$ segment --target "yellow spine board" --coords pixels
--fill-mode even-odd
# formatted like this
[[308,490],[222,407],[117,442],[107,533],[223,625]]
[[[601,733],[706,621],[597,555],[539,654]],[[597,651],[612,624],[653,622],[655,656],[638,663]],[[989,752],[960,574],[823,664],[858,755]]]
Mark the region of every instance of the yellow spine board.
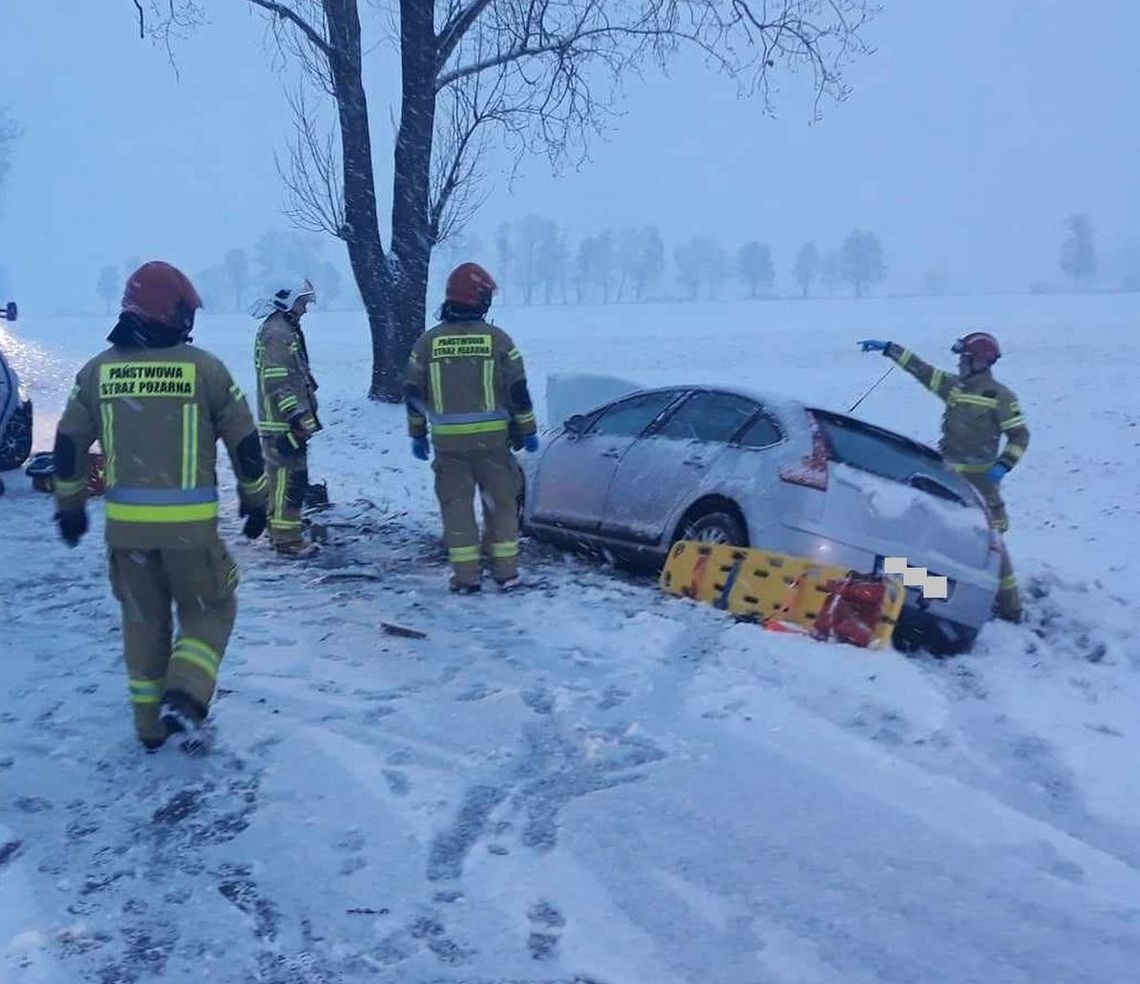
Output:
[[[768,551],[680,540],[672,549],[660,576],[659,586],[667,593],[708,603],[734,614],[777,628],[795,625],[811,632],[824,605],[831,596],[829,584],[847,579],[853,572],[843,568],[821,564],[812,560]],[[870,648],[883,648],[889,644],[905,599],[905,590],[897,579],[885,578],[886,591]]]

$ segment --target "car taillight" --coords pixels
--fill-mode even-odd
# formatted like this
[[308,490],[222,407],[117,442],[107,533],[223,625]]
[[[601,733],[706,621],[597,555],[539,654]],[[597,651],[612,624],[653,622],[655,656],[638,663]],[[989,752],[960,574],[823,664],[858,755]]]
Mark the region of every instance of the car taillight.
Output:
[[786,482],[820,490],[826,490],[828,486],[828,449],[823,433],[815,419],[809,415],[812,437],[812,451],[797,463],[781,466],[779,473],[780,479]]

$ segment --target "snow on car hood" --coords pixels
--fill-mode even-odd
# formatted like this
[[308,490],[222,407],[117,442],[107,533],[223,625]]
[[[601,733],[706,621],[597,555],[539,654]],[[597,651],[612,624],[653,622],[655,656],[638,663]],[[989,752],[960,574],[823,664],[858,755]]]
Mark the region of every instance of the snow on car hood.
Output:
[[643,388],[640,384],[621,378],[598,374],[566,373],[556,373],[548,376],[546,384],[546,424],[551,427],[556,427],[575,414],[585,413],[625,395]]
[[901,519],[915,508],[920,508],[930,514],[947,528],[975,534],[988,532],[988,524],[982,508],[959,504],[845,464],[833,463],[832,468],[837,479],[857,487],[866,495],[872,510],[879,517],[885,519]]

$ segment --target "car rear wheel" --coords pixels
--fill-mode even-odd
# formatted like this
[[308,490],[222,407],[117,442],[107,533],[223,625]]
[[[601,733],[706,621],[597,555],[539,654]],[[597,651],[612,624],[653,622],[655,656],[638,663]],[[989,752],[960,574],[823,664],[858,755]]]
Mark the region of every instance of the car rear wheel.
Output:
[[6,427],[0,437],[0,471],[10,471],[20,468],[26,461],[31,453],[33,424],[32,402],[24,402],[13,412]]
[[692,540],[705,543],[720,545],[747,546],[747,535],[740,520],[729,512],[719,510],[696,515],[683,525],[680,539]]

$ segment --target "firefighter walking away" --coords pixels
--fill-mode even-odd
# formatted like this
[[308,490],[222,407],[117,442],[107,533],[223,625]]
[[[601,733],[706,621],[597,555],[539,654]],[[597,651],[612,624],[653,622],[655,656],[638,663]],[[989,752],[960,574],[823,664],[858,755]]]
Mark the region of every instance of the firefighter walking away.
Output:
[[259,439],[247,401],[221,360],[189,343],[200,298],[189,280],[175,267],[155,260],[133,272],[125,289],[121,316],[109,337],[112,346],[82,367],[58,427],[54,449],[56,518],[62,538],[73,548],[87,531],[88,448],[98,439],[104,455],[106,524],[111,589],[121,605],[123,644],[137,736],[148,750],[156,750],[172,735],[179,734],[185,751],[205,750],[205,723],[236,614],[237,570],[218,534],[218,495],[215,474],[217,440],[224,442],[237,477],[240,514],[245,517],[244,534],[254,540],[266,529],[267,484]]
[[[452,574],[449,589],[463,594],[481,591],[483,565],[489,566],[494,582],[504,591],[518,585],[518,505],[522,490],[522,475],[511,449],[539,450],[535,416],[520,352],[506,332],[485,320],[497,285],[486,270],[474,263],[463,263],[450,273],[438,324],[418,339],[409,360],[406,382],[407,415],[413,455],[426,462],[434,449],[433,469]],[[477,492],[482,504],[483,530],[481,535],[474,504]]]
[[322,428],[317,415],[317,384],[311,371],[306,341],[300,324],[309,304],[315,303],[315,292],[308,280],[293,286],[283,287],[253,308],[253,316],[265,318],[258,331],[255,346],[255,367],[257,375],[259,424],[268,471],[270,499],[269,533],[271,542],[280,555],[295,558],[311,557],[319,548],[304,539],[302,512],[309,484],[308,442]]
[[[991,333],[973,332],[958,339],[951,349],[959,358],[957,374],[935,368],[895,342],[864,340],[859,343],[864,351],[881,351],[921,382],[945,403],[939,448],[950,467],[963,474],[984,497],[994,529],[1003,535],[1009,528],[1009,518],[999,487],[1003,479],[1018,464],[1028,447],[1030,434],[1015,393],[995,379],[991,369],[1001,356],[1000,345]],[[1018,586],[1009,553],[1002,540],[1000,582],[994,610],[996,617],[1020,623],[1023,613]],[[1004,448],[1000,448],[1003,434],[1006,439]]]

